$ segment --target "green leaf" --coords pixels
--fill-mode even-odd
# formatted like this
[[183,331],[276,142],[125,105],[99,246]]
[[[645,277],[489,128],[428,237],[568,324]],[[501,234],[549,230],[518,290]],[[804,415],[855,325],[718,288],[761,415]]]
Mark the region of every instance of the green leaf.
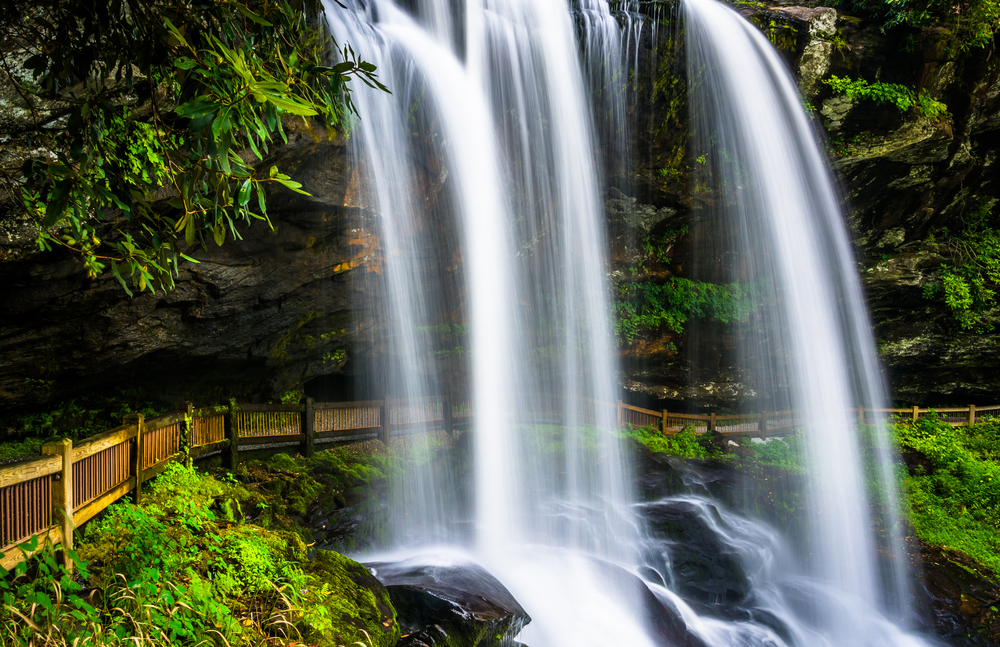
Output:
[[43,222],[43,226],[47,228],[52,226],[63,216],[70,194],[73,185],[72,180],[62,180],[55,185],[49,195],[44,217]]
[[238,198],[238,205],[241,207],[245,206],[249,201],[252,185],[251,179],[247,178],[242,185],[239,191]]
[[224,223],[220,221],[213,228],[213,233],[214,239],[217,245],[221,247],[223,245],[225,238],[225,228]]
[[238,11],[239,11],[247,18],[258,24],[269,27],[273,26],[272,23],[254,13],[240,3],[236,3],[235,5]]
[[288,188],[300,194],[309,196],[309,193],[301,189],[302,185],[301,183],[290,180],[280,179],[276,179],[279,183]]
[[209,96],[202,96],[183,104],[175,108],[175,113],[179,116],[191,119],[195,119],[209,114],[213,114],[218,106],[218,103],[214,101]]
[[168,29],[171,33],[178,41],[182,45],[190,49],[190,46],[186,40],[180,32],[166,16],[161,16]]

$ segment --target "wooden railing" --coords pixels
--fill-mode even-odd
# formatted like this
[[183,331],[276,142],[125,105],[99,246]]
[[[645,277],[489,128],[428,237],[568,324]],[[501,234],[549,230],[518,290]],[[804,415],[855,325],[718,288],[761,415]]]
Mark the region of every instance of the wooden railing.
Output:
[[[145,420],[141,414],[131,414],[120,426],[76,443],[66,439],[43,444],[42,455],[0,467],[0,566],[8,570],[24,558],[16,546],[33,537],[72,548],[72,531],[130,492],[137,502],[141,495],[141,484],[162,472],[172,460],[190,460],[221,451],[223,465],[231,469],[238,463],[238,452],[263,445],[293,445],[304,455],[313,455],[315,443],[352,437],[377,435],[386,445],[392,435],[440,428],[449,433],[471,421],[473,410],[470,401],[441,398],[357,402],[316,403],[311,399],[296,405],[237,404],[197,409],[187,404],[184,410]],[[763,439],[793,433],[799,428],[797,411],[785,411],[750,414],[689,414],[641,408],[618,401],[617,427],[655,427],[665,434],[673,434],[692,426],[697,433],[715,431],[727,436],[757,436]],[[941,420],[953,425],[972,424],[983,415],[1000,415],[1000,405],[979,408],[971,405],[967,408],[854,410],[860,422],[870,423],[884,419],[915,421],[936,411]],[[614,415],[615,405],[581,398],[574,416],[580,421],[597,423],[599,417]],[[561,401],[535,397],[547,411],[542,416],[561,420]]]
[[8,570],[25,558],[17,546],[32,537],[71,548],[74,529],[131,492],[137,502],[141,497],[141,484],[161,473],[171,461],[194,459],[221,450],[224,467],[235,467],[239,451],[262,445],[296,445],[303,455],[313,455],[315,443],[355,436],[377,435],[387,444],[391,435],[439,428],[449,433],[471,421],[470,402],[440,398],[426,398],[421,400],[317,403],[310,399],[299,405],[268,405],[236,404],[196,409],[187,404],[184,410],[146,420],[140,413],[127,417],[123,425],[76,443],[66,439],[43,444],[42,456],[0,466],[0,566]]
[[[619,401],[617,421],[619,427],[631,427],[635,428],[656,427],[667,435],[676,433],[690,426],[698,433],[716,431],[726,436],[756,436],[763,439],[794,433],[800,426],[800,411],[763,412],[752,414],[718,415],[714,413],[704,414],[687,414],[641,408]],[[851,410],[862,424],[871,424],[885,420],[893,422],[912,422],[934,415],[941,421],[954,426],[975,424],[976,420],[986,416],[1000,416],[1000,405],[981,407],[971,405],[961,408],[921,408],[857,409]]]

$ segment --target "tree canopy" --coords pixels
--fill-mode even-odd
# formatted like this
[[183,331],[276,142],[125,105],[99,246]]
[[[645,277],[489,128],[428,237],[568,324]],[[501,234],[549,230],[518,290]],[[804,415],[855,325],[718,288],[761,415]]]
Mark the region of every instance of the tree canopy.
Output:
[[179,265],[192,246],[241,238],[240,229],[255,220],[268,221],[265,185],[270,182],[304,194],[304,189],[276,167],[262,164],[275,141],[286,141],[283,118],[319,119],[326,127],[345,133],[354,112],[348,81],[356,77],[372,88],[388,91],[377,79],[374,65],[360,60],[348,44],[341,49],[325,29],[322,4],[314,0],[6,0],[0,20],[7,42],[0,56],[0,69],[32,116],[23,136],[33,152],[20,168],[0,169],[0,182],[10,198],[37,227],[39,249],[65,248],[79,254],[92,277],[109,269],[126,289],[170,290]]

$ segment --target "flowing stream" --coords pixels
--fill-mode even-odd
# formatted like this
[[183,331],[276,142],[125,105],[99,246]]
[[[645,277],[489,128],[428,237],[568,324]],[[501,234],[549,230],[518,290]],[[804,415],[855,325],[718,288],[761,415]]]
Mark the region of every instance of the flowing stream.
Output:
[[[730,201],[731,227],[748,230],[747,244],[764,245],[774,292],[759,297],[779,304],[774,324],[788,335],[780,342],[800,359],[781,370],[799,385],[787,402],[816,413],[805,420],[813,460],[811,550],[816,559],[802,558],[773,528],[721,508],[691,476],[691,494],[639,506],[634,502],[632,476],[613,429],[617,395],[602,204],[604,172],[626,176],[624,74],[636,64],[643,18],[630,9],[621,28],[604,0],[581,0],[572,13],[565,0],[346,0],[346,10],[331,0],[326,7],[334,37],[376,65],[392,95],[361,89],[352,95],[360,113],[350,140],[356,162],[353,201],[375,215],[381,271],[366,277],[364,287],[382,295],[379,317],[388,323],[379,366],[372,367],[374,395],[409,401],[444,394],[474,403],[472,493],[467,494],[459,467],[430,460],[392,483],[391,551],[378,557],[479,562],[507,586],[533,619],[517,639],[532,647],[602,645],[860,645],[921,644],[885,618],[904,619],[907,574],[876,562],[855,424],[843,410],[860,402],[870,409],[882,402],[868,325],[836,193],[790,78],[763,38],[729,10],[711,0],[685,0],[690,74],[698,86],[694,104],[706,107],[695,130],[720,134],[722,146],[759,174]],[[675,568],[677,548],[648,528],[656,514],[681,515],[731,559],[750,586],[726,607],[692,603]],[[433,454],[435,438],[417,433],[407,439],[409,452]],[[442,370],[454,354],[467,366],[468,388]],[[888,505],[883,520],[891,537],[898,524]],[[891,481],[881,472],[877,480],[892,500]],[[874,451],[887,463],[888,448],[876,442]],[[886,550],[900,552],[898,536]],[[764,214],[781,220],[761,225]]]

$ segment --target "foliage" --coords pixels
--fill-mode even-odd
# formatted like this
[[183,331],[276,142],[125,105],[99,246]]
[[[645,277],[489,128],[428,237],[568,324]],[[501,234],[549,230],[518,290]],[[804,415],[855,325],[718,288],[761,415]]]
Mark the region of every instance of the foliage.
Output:
[[744,319],[754,310],[751,298],[742,284],[715,284],[673,277],[663,284],[633,281],[623,283],[619,288],[620,297],[613,305],[617,317],[615,328],[619,341],[631,344],[641,329],[655,331],[664,326],[671,331],[679,333],[690,318],[707,317],[726,323]]
[[942,25],[950,29],[951,50],[963,52],[988,46],[1000,26],[1000,3],[996,0],[883,0],[846,0],[845,3],[851,11],[856,11],[880,19],[884,31],[900,25],[919,28],[935,25]]
[[637,441],[645,446],[652,452],[669,454],[683,458],[704,459],[709,458],[710,452],[700,441],[701,436],[690,426],[675,434],[664,435],[660,429],[655,426],[640,428],[632,428],[624,432],[624,436]]
[[779,468],[786,471],[800,473],[804,471],[804,450],[800,436],[796,435],[789,435],[778,438],[771,438],[767,442],[755,443],[749,438],[744,437],[739,440],[741,460],[751,461],[761,464]]
[[154,417],[161,414],[162,410],[148,400],[142,392],[135,390],[123,390],[109,395],[85,396],[65,401],[48,410],[0,418],[0,432],[4,432],[7,437],[21,439],[20,442],[7,441],[0,445],[0,460],[37,455],[44,439],[58,435],[78,440],[120,425],[124,416],[130,413],[141,413],[147,417]]
[[922,90],[918,93],[910,88],[900,84],[877,82],[870,83],[862,79],[841,78],[836,76],[832,76],[824,81],[836,94],[844,94],[853,99],[863,99],[872,101],[879,104],[890,104],[904,112],[911,110],[930,120],[934,121],[948,116],[947,106],[929,95],[926,90]]
[[970,427],[953,427],[932,416],[911,424],[895,424],[895,433],[901,449],[908,456],[911,467],[906,479],[906,487],[912,512],[912,520],[918,537],[928,543],[955,549],[967,554],[996,573],[1000,575],[1000,421],[993,420]]
[[[80,255],[91,277],[109,268],[125,289],[171,290],[181,258],[196,262],[186,254],[194,245],[240,238],[239,227],[256,219],[268,222],[265,186],[277,184],[303,194],[302,186],[274,166],[258,170],[276,137],[286,142],[285,123],[288,118],[319,118],[328,128],[346,130],[352,106],[347,82],[353,74],[372,87],[382,88],[370,63],[359,61],[348,45],[342,51],[321,31],[322,5],[318,0],[181,0],[164,4],[156,0],[34,0],[27,6],[10,7],[0,18],[5,34],[22,49],[0,60],[0,66],[32,112],[34,122],[26,144],[40,153],[18,169],[3,169],[0,180],[11,198],[36,225],[40,250],[63,248]],[[343,62],[327,64],[335,56]]]
[[4,461],[40,455],[43,440],[40,438],[29,438],[23,441],[7,442],[0,443],[0,461]]
[[1000,230],[992,226],[993,217],[992,209],[996,199],[981,199],[966,216],[964,230],[956,235],[950,235],[946,229],[941,240],[928,239],[927,243],[938,247],[943,246],[952,252],[952,261],[941,265],[938,278],[924,283],[924,298],[933,299],[941,298],[963,330],[985,332],[993,329],[993,325],[984,316],[996,306],[996,292],[1000,282]]

